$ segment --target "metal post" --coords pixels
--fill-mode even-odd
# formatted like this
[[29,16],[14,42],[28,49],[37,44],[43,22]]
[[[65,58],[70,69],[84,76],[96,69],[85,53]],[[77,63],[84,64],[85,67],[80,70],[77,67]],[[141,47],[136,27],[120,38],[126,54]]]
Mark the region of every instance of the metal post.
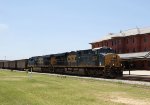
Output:
[[131,73],[130,72],[132,68],[132,61],[130,59],[129,64],[129,76]]
[[32,78],[32,73],[33,67],[31,67],[30,78]]

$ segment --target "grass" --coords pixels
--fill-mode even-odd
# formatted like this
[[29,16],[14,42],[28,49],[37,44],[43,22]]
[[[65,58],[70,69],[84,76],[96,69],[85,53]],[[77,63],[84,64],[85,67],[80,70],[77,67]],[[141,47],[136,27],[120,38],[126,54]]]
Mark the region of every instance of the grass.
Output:
[[129,85],[121,83],[116,83],[101,81],[89,79],[81,79],[72,77],[54,76],[45,75],[37,74],[33,74],[32,78],[28,77],[30,76],[24,72],[17,72],[13,71],[13,72],[5,70],[0,70],[0,105],[150,105],[150,87],[134,85]]

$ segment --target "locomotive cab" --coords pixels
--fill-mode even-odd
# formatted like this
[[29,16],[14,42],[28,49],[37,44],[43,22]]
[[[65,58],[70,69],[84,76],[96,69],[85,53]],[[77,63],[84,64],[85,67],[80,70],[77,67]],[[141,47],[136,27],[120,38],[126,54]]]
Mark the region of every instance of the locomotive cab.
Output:
[[[111,48],[104,46],[105,47],[95,48],[94,47],[93,52],[96,53],[94,54],[98,56],[99,62],[99,66],[105,66],[110,64],[107,63],[106,65],[106,60],[105,61],[106,57],[107,56],[107,58],[109,57],[110,58],[110,56],[108,56],[108,55],[115,53],[113,52],[115,51]],[[109,61],[109,60],[108,58],[107,60]]]
[[37,58],[35,57],[31,57],[30,59],[29,57],[28,63],[28,67],[34,67],[35,66],[37,62]]

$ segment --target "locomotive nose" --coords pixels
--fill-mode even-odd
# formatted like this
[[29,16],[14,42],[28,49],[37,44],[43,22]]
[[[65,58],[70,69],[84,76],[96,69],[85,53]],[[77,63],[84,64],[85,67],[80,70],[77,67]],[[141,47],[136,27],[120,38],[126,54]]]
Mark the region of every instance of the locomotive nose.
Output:
[[105,58],[105,65],[113,66],[117,67],[115,66],[120,66],[120,59],[118,55],[116,54],[108,54]]
[[112,66],[118,66],[119,60],[119,59],[117,55],[113,55],[111,62],[112,60]]

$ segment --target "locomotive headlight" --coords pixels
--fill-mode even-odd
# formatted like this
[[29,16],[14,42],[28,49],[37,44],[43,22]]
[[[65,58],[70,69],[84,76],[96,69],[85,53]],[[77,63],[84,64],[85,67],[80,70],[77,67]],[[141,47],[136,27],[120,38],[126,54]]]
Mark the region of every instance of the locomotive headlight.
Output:
[[113,62],[113,67],[115,65]]

